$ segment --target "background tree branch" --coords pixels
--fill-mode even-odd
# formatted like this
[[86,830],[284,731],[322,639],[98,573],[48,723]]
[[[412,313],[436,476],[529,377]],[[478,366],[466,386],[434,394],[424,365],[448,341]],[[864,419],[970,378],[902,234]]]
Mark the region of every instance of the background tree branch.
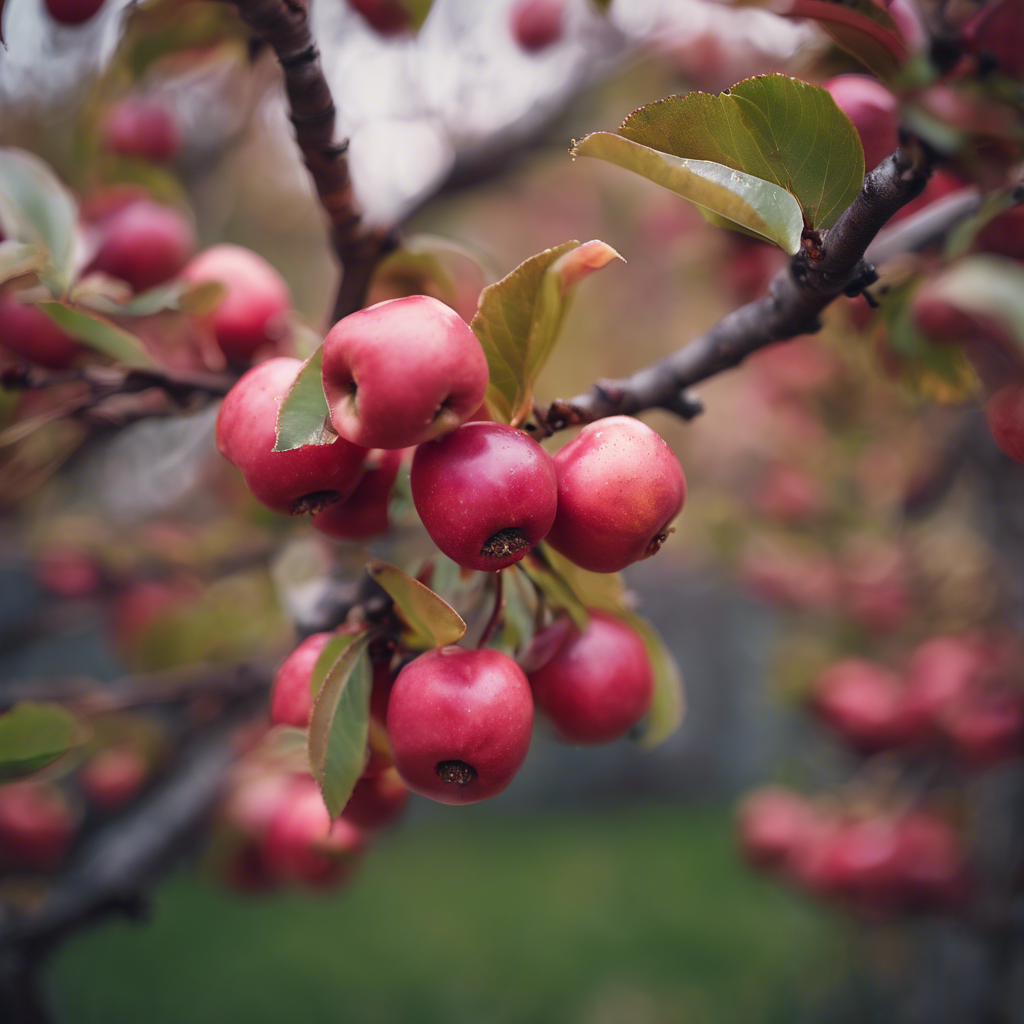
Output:
[[[838,295],[871,283],[874,269],[863,260],[869,246],[892,215],[922,192],[936,163],[935,155],[910,138],[897,151],[866,176],[861,191],[834,226],[824,234],[818,250],[806,245],[772,281],[767,295],[731,312],[707,332],[667,357],[623,379],[599,381],[586,392],[567,401],[557,400],[537,415],[539,430],[549,432],[619,414],[633,414],[652,408],[663,408],[688,419],[701,412],[701,405],[686,389],[740,363],[749,355],[768,345],[820,330],[820,314]],[[970,204],[955,209],[952,221],[943,221],[944,230],[977,207]]]

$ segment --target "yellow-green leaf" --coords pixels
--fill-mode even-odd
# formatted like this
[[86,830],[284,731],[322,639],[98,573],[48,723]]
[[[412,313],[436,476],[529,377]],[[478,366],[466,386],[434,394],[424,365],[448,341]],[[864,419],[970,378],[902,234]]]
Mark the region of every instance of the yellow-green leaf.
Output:
[[367,572],[393,599],[396,611],[406,626],[403,644],[414,649],[426,649],[456,643],[466,633],[466,623],[451,606],[429,588],[397,567],[385,562],[374,560],[368,564]]
[[88,347],[128,366],[151,367],[155,365],[153,358],[147,353],[139,339],[95,312],[72,308],[59,302],[48,301],[38,303],[38,308],[66,332]]
[[648,620],[638,614],[618,611],[618,616],[638,633],[643,641],[651,661],[654,673],[654,692],[651,706],[634,735],[634,739],[642,749],[649,750],[661,744],[677,730],[685,717],[686,707],[685,690],[681,672],[673,655],[658,632]]
[[45,767],[86,741],[89,731],[74,715],[58,704],[49,703],[22,702],[0,716],[0,781],[4,782],[29,775]]

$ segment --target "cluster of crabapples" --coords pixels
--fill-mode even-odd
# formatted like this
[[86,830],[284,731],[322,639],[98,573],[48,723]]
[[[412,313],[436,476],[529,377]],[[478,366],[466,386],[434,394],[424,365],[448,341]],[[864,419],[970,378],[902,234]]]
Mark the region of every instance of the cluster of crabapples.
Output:
[[[255,498],[281,513],[313,512],[312,525],[337,538],[362,538],[387,529],[388,493],[404,453],[413,448],[410,480],[413,500],[423,526],[439,549],[464,569],[497,572],[517,563],[543,540],[585,570],[610,574],[657,551],[685,499],[685,480],[677,458],[655,431],[627,416],[592,423],[552,457],[523,430],[483,418],[489,367],[477,336],[457,314],[434,298],[414,296],[379,303],[342,319],[328,334],[323,345],[322,383],[336,440],[275,452],[278,412],[302,364],[279,356],[251,368],[222,403],[217,424],[217,448],[238,467]],[[392,676],[392,655],[377,663],[373,702],[375,727],[388,740],[359,785],[370,785],[386,755],[408,789],[441,802],[459,804],[485,799],[503,791],[524,761],[531,738],[535,703],[543,709],[561,738],[574,743],[605,743],[626,734],[650,708],[654,671],[642,640],[632,628],[613,616],[595,611],[585,632],[560,619],[534,637],[527,672],[502,651],[445,646],[417,656]],[[307,638],[285,662],[273,686],[272,717],[279,724],[307,727],[312,707],[311,674],[329,633]]]
[[971,874],[961,835],[945,816],[930,808],[911,809],[854,805],[843,807],[814,802],[793,791],[773,785],[754,792],[742,804],[737,815],[737,840],[746,863],[818,898],[832,900],[870,917],[910,912],[943,912],[957,908],[971,893]]

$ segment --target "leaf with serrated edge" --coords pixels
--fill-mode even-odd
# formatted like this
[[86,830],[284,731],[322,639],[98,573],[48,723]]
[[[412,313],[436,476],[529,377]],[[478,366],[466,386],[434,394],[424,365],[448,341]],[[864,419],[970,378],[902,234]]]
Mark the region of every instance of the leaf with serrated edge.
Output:
[[309,445],[323,445],[333,443],[338,435],[330,428],[328,407],[323,388],[321,371],[323,353],[322,345],[306,360],[280,406],[277,424],[277,439],[274,451],[286,451]]
[[128,366],[152,368],[155,362],[136,337],[94,312],[71,308],[59,302],[40,302],[38,308],[70,335],[88,347]]
[[686,713],[686,701],[684,684],[679,667],[673,655],[658,632],[649,621],[637,614],[618,612],[617,616],[639,634],[648,652],[654,673],[654,689],[651,707],[639,726],[633,738],[642,749],[649,750],[659,745],[672,735],[681,725]]
[[587,136],[576,145],[572,155],[598,158],[639,174],[761,239],[777,245],[792,256],[799,251],[803,220],[799,204],[791,194],[777,185],[720,163],[679,158],[610,133],[599,132]]
[[40,279],[53,295],[62,295],[75,277],[78,252],[78,209],[74,197],[46,163],[33,154],[14,148],[0,149],[0,220],[7,238],[44,247],[44,263],[39,272]]
[[518,425],[531,411],[533,385],[555,346],[568,312],[573,289],[586,275],[605,266],[620,255],[603,242],[595,240],[582,244],[570,241],[531,257],[504,278],[481,292],[478,311],[470,324],[481,343],[488,361],[490,380],[486,399],[494,414],[506,422]]
[[[826,90],[783,75],[769,74],[744,80],[718,96],[696,92],[683,96],[671,96],[641,108],[626,117],[617,134],[640,146],[687,162],[702,161],[721,165],[785,189],[796,199],[808,224],[815,229],[828,229],[859,193],[864,177],[863,150],[855,128]],[[717,184],[728,185],[723,177]]]
[[71,750],[83,744],[88,737],[88,730],[76,717],[59,705],[52,703],[21,702],[0,717],[0,781],[7,781],[29,775],[52,763]]
[[466,633],[466,623],[451,606],[429,588],[392,564],[372,559],[367,568],[368,575],[392,597],[397,612],[408,627],[409,633],[404,639],[405,644],[419,649],[444,646],[456,643]]
[[327,641],[317,658],[310,676],[309,684],[311,695],[314,699],[317,697],[328,674],[343,652],[361,635],[354,632],[338,634]]
[[313,705],[310,722],[308,748],[311,771],[319,786],[331,818],[337,818],[344,808],[366,764],[370,711],[369,706],[372,683],[372,671],[367,650],[370,636],[364,633],[347,645],[329,672]]

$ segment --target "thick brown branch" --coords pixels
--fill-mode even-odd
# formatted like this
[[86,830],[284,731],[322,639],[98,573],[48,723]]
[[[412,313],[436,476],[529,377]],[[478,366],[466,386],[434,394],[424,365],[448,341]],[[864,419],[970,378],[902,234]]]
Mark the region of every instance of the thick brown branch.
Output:
[[320,54],[310,32],[307,3],[302,0],[233,0],[243,19],[261,40],[273,48],[282,69],[290,116],[301,153],[312,178],[320,201],[330,220],[332,242],[341,263],[343,277],[335,312],[337,318],[362,307],[372,269],[389,243],[389,232],[364,229],[361,223],[361,212],[355,199],[346,156],[347,142],[335,142],[335,105],[321,65]]
[[871,269],[862,261],[868,248],[888,219],[923,190],[933,168],[933,158],[919,146],[908,143],[866,176],[862,190],[832,229],[824,235],[818,259],[803,250],[773,279],[767,295],[728,314],[712,328],[671,355],[621,380],[597,382],[589,391],[568,401],[555,401],[543,416],[547,428],[555,430],[618,414],[634,414],[650,408],[665,408],[689,419],[700,411],[700,404],[686,389],[740,363],[751,353],[774,343],[817,331],[821,325],[819,317],[823,309]]

